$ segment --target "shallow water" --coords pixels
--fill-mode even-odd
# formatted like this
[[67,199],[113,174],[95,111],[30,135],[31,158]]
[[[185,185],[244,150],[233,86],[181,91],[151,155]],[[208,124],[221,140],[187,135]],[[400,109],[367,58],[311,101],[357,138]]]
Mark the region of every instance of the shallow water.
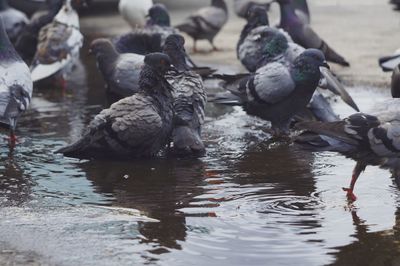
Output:
[[[292,145],[269,143],[268,123],[248,116],[241,109],[209,105],[204,135],[207,146],[207,155],[199,159],[162,159],[130,161],[80,161],[53,154],[55,150],[77,138],[91,119],[102,107],[105,102],[104,86],[93,61],[83,54],[83,65],[75,70],[65,92],[53,89],[37,90],[30,110],[19,123],[19,133],[22,142],[11,155],[5,142],[0,144],[0,239],[17,250],[37,252],[51,264],[68,265],[154,264],[166,265],[396,265],[400,258],[399,232],[400,210],[400,194],[388,172],[369,166],[357,184],[356,193],[360,199],[349,205],[341,188],[348,185],[354,162],[339,155],[327,152],[313,153],[302,151]],[[362,110],[366,111],[375,103],[388,97],[388,92],[378,88],[349,88]],[[352,114],[352,110],[339,101],[333,105],[342,116]]]

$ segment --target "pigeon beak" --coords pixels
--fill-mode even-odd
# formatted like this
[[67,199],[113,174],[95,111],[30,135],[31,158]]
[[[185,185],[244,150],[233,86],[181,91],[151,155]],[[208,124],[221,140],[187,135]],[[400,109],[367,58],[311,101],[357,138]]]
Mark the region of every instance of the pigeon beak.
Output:
[[320,70],[323,77],[319,85],[321,88],[330,90],[330,91],[339,96],[343,99],[342,100],[358,112],[360,111],[358,107],[352,98],[342,85],[332,73],[330,70],[324,67],[320,67]]

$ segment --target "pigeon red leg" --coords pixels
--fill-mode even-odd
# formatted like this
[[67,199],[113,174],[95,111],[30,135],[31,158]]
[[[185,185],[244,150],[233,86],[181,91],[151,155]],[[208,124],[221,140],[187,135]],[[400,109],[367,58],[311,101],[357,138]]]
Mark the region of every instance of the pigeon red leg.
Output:
[[343,188],[343,190],[347,192],[347,198],[351,201],[356,201],[357,198],[353,192],[354,192],[354,188],[357,180],[361,173],[365,170],[366,166],[366,165],[359,163],[357,163],[353,171],[352,179],[351,180],[350,187],[348,188]]

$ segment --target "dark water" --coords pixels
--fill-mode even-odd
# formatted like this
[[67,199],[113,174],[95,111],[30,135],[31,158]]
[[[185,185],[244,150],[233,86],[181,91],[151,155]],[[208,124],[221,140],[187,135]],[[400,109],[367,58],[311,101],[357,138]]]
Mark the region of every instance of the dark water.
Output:
[[[272,144],[268,142],[267,123],[248,116],[238,108],[226,108],[210,105],[204,132],[208,152],[205,157],[198,159],[162,159],[131,161],[81,161],[52,154],[55,150],[77,138],[94,115],[100,111],[105,101],[104,86],[93,61],[83,54],[83,64],[72,73],[66,93],[50,88],[36,91],[31,108],[18,126],[22,142],[11,155],[6,143],[0,142],[0,239],[15,249],[38,252],[52,264],[71,265],[131,265],[140,264],[177,265],[398,265],[400,261],[400,194],[388,172],[370,166],[360,179],[356,189],[359,200],[350,206],[341,187],[348,185],[354,162],[334,153],[309,153],[287,144]],[[352,87],[351,91],[364,111],[374,103],[389,96],[383,89]],[[351,114],[352,110],[337,102],[334,107],[343,115]]]

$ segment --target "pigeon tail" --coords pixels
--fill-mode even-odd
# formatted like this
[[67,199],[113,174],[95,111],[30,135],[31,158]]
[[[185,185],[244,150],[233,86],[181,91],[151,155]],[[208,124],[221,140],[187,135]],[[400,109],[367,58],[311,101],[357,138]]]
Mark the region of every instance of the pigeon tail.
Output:
[[326,58],[326,60],[331,62],[336,63],[345,67],[349,67],[350,65],[350,63],[345,60],[344,57],[343,57],[337,53],[331,48],[329,47],[327,43],[324,42],[323,41],[320,49],[324,54]]
[[393,71],[399,64],[400,66],[400,53],[398,54],[397,54],[390,56],[381,57],[379,60],[380,67],[381,67],[384,72],[388,72]]

